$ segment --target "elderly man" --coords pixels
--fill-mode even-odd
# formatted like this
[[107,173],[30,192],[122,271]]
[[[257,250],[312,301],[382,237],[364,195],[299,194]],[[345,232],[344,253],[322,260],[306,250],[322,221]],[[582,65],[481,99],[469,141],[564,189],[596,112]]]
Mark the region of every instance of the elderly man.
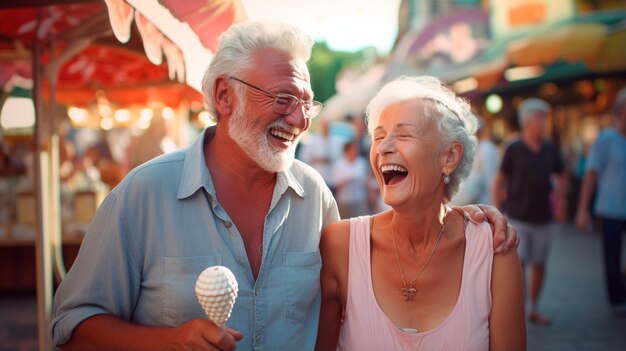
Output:
[[[208,129],[189,147],[156,158],[134,169],[103,202],[84,240],[76,261],[57,291],[51,330],[54,343],[68,349],[230,349],[310,350],[314,347],[319,313],[321,260],[318,247],[321,229],[339,218],[336,202],[321,176],[311,167],[294,159],[296,144],[323,106],[313,98],[307,64],[314,41],[300,30],[289,25],[272,22],[249,22],[233,26],[222,35],[220,45],[205,74],[203,88],[209,111],[218,124]],[[204,268],[220,264],[232,270],[239,284],[239,296],[226,329],[207,320],[194,294],[195,281]],[[511,247],[518,238],[512,228],[505,245],[506,220],[495,209],[486,207],[487,216],[496,222],[496,246]],[[474,207],[478,217],[485,215]]]
[[[564,215],[563,209],[565,190],[563,173],[564,167],[558,148],[551,142],[542,138],[545,120],[550,110],[548,103],[535,97],[522,101],[518,108],[518,119],[522,137],[508,145],[501,161],[500,169],[496,176],[493,187],[493,204],[500,209],[503,205],[509,219],[520,233],[520,245],[518,252],[524,266],[531,268],[530,284],[527,284],[530,303],[528,317],[531,322],[543,325],[550,324],[550,319],[538,312],[537,305],[544,279],[545,265],[554,227],[552,221],[554,212],[561,221]],[[552,193],[557,195],[557,208],[553,209],[550,197]],[[554,193],[552,187],[552,179],[557,179],[557,184]]]

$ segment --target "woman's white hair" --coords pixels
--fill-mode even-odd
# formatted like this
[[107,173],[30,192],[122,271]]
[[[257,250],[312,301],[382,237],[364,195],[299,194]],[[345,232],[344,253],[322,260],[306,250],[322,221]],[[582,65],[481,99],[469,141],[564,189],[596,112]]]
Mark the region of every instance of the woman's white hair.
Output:
[[476,131],[478,126],[478,120],[467,101],[459,97],[442,83],[437,77],[425,76],[412,77],[402,76],[386,84],[369,103],[366,112],[366,119],[370,135],[372,135],[382,112],[389,105],[414,99],[419,99],[425,102],[423,109],[416,116],[429,118],[435,122],[443,141],[442,147],[451,142],[458,142],[463,145],[464,151],[461,159],[457,167],[450,175],[450,182],[446,187],[445,197],[448,202],[456,193],[462,180],[468,176],[470,172],[477,145]]
[[287,23],[276,21],[252,21],[235,24],[220,36],[220,43],[217,50],[205,72],[202,82],[202,89],[207,109],[213,121],[217,122],[217,112],[214,106],[213,86],[216,78],[221,75],[237,76],[253,68],[252,58],[254,53],[261,49],[275,49],[288,54],[293,58],[307,62],[311,55],[312,46],[314,42],[313,38],[300,29]]

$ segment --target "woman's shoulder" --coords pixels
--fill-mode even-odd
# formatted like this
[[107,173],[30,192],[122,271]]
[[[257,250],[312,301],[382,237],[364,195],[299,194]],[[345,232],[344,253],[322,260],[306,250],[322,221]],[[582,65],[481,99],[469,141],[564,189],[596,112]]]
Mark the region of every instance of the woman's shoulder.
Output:
[[323,228],[322,232],[322,236],[323,235],[329,234],[334,235],[334,233],[337,233],[345,231],[349,231],[350,223],[350,219],[344,219],[334,222]]
[[349,244],[350,219],[344,219],[333,223],[323,228],[322,232],[320,245],[320,249],[325,251],[328,250],[337,250]]
[[357,234],[362,232],[368,228],[372,222],[372,216],[362,216],[353,218],[340,220],[325,227],[322,231],[320,246],[320,250],[327,251],[331,250],[336,252],[339,251],[347,252],[350,242],[350,234],[352,229],[351,226],[355,226],[354,230],[356,230]]

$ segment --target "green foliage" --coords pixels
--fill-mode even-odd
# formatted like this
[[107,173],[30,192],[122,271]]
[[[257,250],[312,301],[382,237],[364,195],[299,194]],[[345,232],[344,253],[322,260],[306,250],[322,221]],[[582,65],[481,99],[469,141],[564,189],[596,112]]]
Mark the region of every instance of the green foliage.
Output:
[[318,42],[313,47],[311,59],[308,64],[311,76],[311,80],[312,88],[315,93],[315,99],[322,102],[325,101],[336,93],[335,84],[337,76],[343,69],[350,67],[362,67],[366,60],[368,48],[355,52],[349,52],[335,51],[331,50],[325,42]]

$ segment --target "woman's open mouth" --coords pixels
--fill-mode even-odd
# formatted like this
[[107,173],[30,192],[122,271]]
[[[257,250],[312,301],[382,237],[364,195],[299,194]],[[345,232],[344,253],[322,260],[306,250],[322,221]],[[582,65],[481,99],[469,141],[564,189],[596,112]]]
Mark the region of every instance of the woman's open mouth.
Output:
[[392,185],[401,182],[408,175],[408,171],[405,167],[395,164],[387,164],[380,167],[384,180],[385,185]]

